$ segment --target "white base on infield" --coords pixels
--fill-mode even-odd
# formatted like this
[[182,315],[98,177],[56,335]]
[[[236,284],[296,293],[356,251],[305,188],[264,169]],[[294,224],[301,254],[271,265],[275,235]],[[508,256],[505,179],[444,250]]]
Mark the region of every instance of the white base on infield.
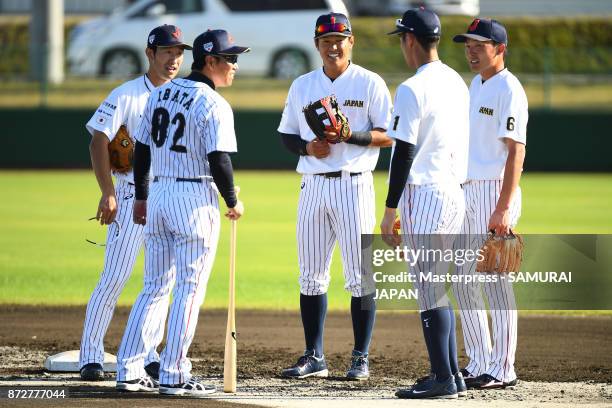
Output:
[[[44,363],[46,370],[53,372],[80,372],[79,359],[79,350],[70,350],[47,357]],[[116,372],[116,356],[105,352],[103,368],[105,372]]]

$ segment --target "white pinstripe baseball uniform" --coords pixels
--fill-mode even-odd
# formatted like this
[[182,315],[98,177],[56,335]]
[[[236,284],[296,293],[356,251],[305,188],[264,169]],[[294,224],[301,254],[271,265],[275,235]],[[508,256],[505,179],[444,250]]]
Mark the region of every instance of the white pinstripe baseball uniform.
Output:
[[[395,96],[392,128],[388,133],[390,137],[415,145],[416,151],[405,190],[398,206],[403,234],[408,234],[409,246],[419,248],[423,245],[427,248],[452,247],[453,234],[459,233],[464,215],[464,199],[460,184],[466,179],[469,127],[468,122],[469,96],[467,88],[461,77],[453,70],[438,60],[418,67],[416,74],[399,85]],[[434,265],[418,262],[411,273],[418,275],[414,285],[419,291],[419,306],[422,311],[448,306],[449,302],[443,286],[424,282],[420,278],[420,271],[431,271]],[[441,234],[439,239],[431,237],[432,234]]]
[[[87,305],[85,320],[80,349],[80,366],[91,363],[104,363],[104,349],[103,340],[111,320],[118,297],[130,276],[137,256],[143,243],[143,227],[132,222],[132,211],[134,195],[133,172],[123,174],[115,172],[115,188],[118,209],[116,219],[121,226],[118,239],[106,246],[103,271]],[[111,141],[121,125],[126,125],[129,134],[133,137],[136,133],[140,119],[150,93],[155,87],[145,74],[125,83],[114,89],[102,103],[86,125],[87,130],[93,135],[96,130],[105,134]],[[151,341],[146,350],[145,364],[160,360],[155,348],[161,343],[163,333],[163,325],[151,327]],[[108,234],[114,234],[114,224],[108,228]]]
[[[141,362],[145,357],[147,345],[151,341],[152,327],[156,327],[164,316],[160,313],[172,289],[173,299],[168,320],[166,346],[160,356],[160,384],[185,384],[191,377],[191,364],[186,354],[193,339],[200,307],[204,299],[207,283],[215,256],[220,226],[219,206],[217,192],[212,180],[207,154],[214,151],[233,152],[237,151],[232,110],[228,102],[206,83],[184,79],[176,79],[156,90],[149,99],[136,139],[150,147],[153,181],[147,203],[147,222],[145,228],[145,285],[132,310],[118,354],[117,381],[130,381],[146,375]],[[173,263],[176,268],[176,280],[170,268]]]
[[[331,153],[327,157],[320,159],[310,156],[300,156],[296,171],[302,175],[297,224],[298,257],[300,272],[299,282],[302,294],[312,296],[326,294],[330,280],[329,271],[334,245],[338,241],[343,261],[345,282],[345,288],[356,297],[363,296],[361,285],[361,234],[373,234],[375,223],[375,199],[372,176],[378,158],[379,148],[365,147],[344,143],[330,145]],[[390,120],[391,98],[388,89],[380,76],[351,62],[348,67],[339,77],[332,81],[321,68],[297,78],[290,88],[278,131],[282,133],[300,135],[303,140],[310,141],[316,137],[306,123],[302,110],[308,104],[329,95],[335,94],[342,111],[346,116],[353,131],[364,131],[376,128],[387,129]]]
[[[470,88],[470,147],[468,167],[468,179],[464,187],[466,198],[466,216],[461,233],[472,238],[471,248],[480,248],[486,235],[489,221],[500,195],[508,152],[504,139],[508,138],[525,145],[528,116],[528,101],[523,88],[517,78],[505,68],[486,81],[478,74],[472,81]],[[517,341],[517,313],[512,285],[507,279],[484,284],[484,291],[490,307],[493,330],[493,346],[491,340],[480,283],[452,285],[459,305],[465,346],[469,361],[466,370],[474,376],[489,374],[502,382],[510,382],[516,379],[514,364]],[[515,227],[521,214],[521,192],[518,188],[509,209],[510,226]],[[475,274],[475,264],[466,264],[456,269],[459,274]]]

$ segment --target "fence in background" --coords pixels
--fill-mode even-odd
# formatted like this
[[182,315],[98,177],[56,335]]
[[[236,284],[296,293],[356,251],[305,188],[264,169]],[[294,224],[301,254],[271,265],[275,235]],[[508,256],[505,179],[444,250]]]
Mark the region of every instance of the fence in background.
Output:
[[[3,147],[0,151],[0,168],[90,168],[90,163],[88,146],[90,138],[84,126],[92,114],[92,110],[28,109],[0,109],[0,121],[3,125]],[[612,161],[609,153],[612,149],[612,138],[608,137],[611,114],[604,112],[586,112],[531,110],[528,127],[527,157],[524,167],[526,171],[592,171],[607,172],[612,171]],[[236,111],[235,122],[239,151],[232,159],[237,169],[294,169],[297,161],[296,157],[285,150],[276,131],[281,115],[281,111]],[[383,149],[377,169],[388,169],[390,149]]]

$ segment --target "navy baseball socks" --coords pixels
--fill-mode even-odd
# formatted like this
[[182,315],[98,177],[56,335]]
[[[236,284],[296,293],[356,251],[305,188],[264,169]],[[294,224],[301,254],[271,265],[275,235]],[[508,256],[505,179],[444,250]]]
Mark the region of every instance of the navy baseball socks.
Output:
[[309,296],[300,294],[300,304],[301,316],[304,330],[306,350],[313,350],[315,357],[323,357],[323,334],[328,302],[327,299],[327,294],[323,294],[314,296]]
[[420,380],[410,389],[401,389],[396,392],[396,396],[400,398],[414,399],[435,398],[446,398],[453,399],[458,397],[458,391],[452,371],[450,360],[450,355],[454,352],[456,359],[456,346],[450,348],[452,320],[448,307],[442,307],[421,312],[421,319],[425,341],[430,359],[431,369],[432,374]]

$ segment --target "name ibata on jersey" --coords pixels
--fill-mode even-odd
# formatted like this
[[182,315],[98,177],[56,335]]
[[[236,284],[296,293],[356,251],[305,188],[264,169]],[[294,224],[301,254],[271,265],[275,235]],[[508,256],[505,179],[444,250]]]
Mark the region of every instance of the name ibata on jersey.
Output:
[[185,110],[189,110],[190,107],[193,102],[193,97],[186,101],[184,100],[190,95],[186,92],[181,92],[180,90],[176,90],[171,98],[170,96],[171,92],[171,88],[166,88],[162,95],[161,91],[158,92],[158,102],[165,101],[170,99],[170,102],[173,102],[181,104]]

